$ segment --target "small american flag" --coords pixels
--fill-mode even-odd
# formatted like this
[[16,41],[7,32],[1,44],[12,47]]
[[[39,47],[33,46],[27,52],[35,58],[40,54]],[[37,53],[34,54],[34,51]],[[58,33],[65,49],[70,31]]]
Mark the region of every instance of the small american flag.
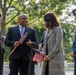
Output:
[[41,63],[44,57],[44,56],[41,52],[41,51],[37,49],[33,49],[35,52],[35,54],[33,58],[33,61],[35,61],[39,63]]
[[42,54],[35,53],[34,58],[33,56],[33,61],[35,61],[39,63],[41,63],[44,57]]

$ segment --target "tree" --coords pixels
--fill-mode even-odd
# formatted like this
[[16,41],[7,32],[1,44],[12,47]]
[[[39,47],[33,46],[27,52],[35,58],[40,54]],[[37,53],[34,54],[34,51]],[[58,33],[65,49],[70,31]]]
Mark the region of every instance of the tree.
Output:
[[34,0],[29,1],[31,0],[0,0],[0,7],[3,15],[3,19],[1,25],[1,30],[3,35],[5,35],[5,26],[9,24],[7,23],[9,23],[21,13],[25,13],[29,15],[30,19],[33,18],[37,18],[37,19],[41,18],[44,13],[48,11],[52,10],[59,14],[60,14],[62,9],[64,9],[64,3],[69,1],[67,0],[50,0],[52,1],[48,0],[47,1],[45,0],[38,0],[40,1]]
[[42,34],[44,30],[44,26],[42,25],[44,25],[43,20],[44,22],[43,17],[43,16],[46,12],[53,11],[59,16],[61,16],[63,8],[64,10],[66,6],[64,5],[67,4],[69,1],[69,3],[73,0],[0,0],[0,6],[3,17],[3,19],[1,23],[1,27],[2,35],[3,35],[7,34],[4,32],[7,32],[9,26],[13,25],[17,23],[17,16],[21,13],[26,13],[28,16],[29,21],[28,26],[29,24],[32,28],[33,27],[37,29],[38,38],[40,39]]

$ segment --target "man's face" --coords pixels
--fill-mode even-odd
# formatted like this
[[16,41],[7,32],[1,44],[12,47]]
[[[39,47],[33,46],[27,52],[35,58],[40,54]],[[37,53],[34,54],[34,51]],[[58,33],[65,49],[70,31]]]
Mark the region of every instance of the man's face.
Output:
[[23,25],[23,27],[27,25],[28,21],[28,17],[27,19],[26,15],[22,15],[18,18],[18,22],[22,27]]

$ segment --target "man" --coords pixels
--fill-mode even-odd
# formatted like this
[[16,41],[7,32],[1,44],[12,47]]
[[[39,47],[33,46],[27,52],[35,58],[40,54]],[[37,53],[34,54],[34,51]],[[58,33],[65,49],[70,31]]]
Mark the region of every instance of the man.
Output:
[[[9,58],[10,62],[9,65],[10,71],[9,75],[17,75],[18,74],[18,70],[20,70],[20,75],[29,75],[29,71],[31,62],[32,58],[31,60],[32,56],[32,51],[30,47],[26,45],[26,43],[29,39],[36,42],[37,40],[36,41],[36,36],[35,29],[33,29],[27,26],[28,20],[27,15],[25,14],[20,14],[18,17],[18,25],[13,27],[10,27],[8,30],[8,32],[6,36],[5,45],[9,46],[11,48],[11,52],[13,48],[17,47],[14,51],[10,56]],[[23,40],[19,39],[24,36],[22,34],[22,33],[26,33],[27,32],[28,33],[25,39]]]
[[[74,43],[73,41],[72,52],[71,51],[70,56],[74,58],[74,75],[76,75],[76,34],[75,32]],[[76,10],[75,8],[72,12],[75,18],[76,21]]]
[[1,30],[0,32],[0,75],[3,75],[3,66],[4,54],[5,50],[4,49],[1,45],[1,42],[4,41],[5,37],[3,35],[1,38]]
[[[4,36],[1,36],[1,30],[0,32],[0,75],[3,75],[3,63],[4,53],[5,51],[3,47],[2,49],[1,42],[4,41]],[[0,22],[2,19],[2,15],[0,13]]]
[[[0,75],[3,75],[3,61],[4,55],[1,45],[1,37],[0,38]],[[0,31],[0,36],[1,36],[1,32]]]

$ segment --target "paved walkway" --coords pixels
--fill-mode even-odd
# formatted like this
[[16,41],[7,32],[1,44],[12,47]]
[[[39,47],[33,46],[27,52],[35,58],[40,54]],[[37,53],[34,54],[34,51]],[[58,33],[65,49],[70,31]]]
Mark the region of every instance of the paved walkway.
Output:
[[[74,75],[74,72],[73,74],[74,70],[73,68],[65,68],[65,71],[66,75]],[[36,66],[35,73],[37,75],[41,75],[41,68],[38,64],[38,66]]]
[[[8,65],[4,65],[3,71],[3,75],[8,75],[9,71]],[[36,64],[35,75],[41,75],[41,69],[40,65],[37,66]],[[67,75],[75,75],[73,73],[73,69],[67,68],[65,72],[66,74]]]

